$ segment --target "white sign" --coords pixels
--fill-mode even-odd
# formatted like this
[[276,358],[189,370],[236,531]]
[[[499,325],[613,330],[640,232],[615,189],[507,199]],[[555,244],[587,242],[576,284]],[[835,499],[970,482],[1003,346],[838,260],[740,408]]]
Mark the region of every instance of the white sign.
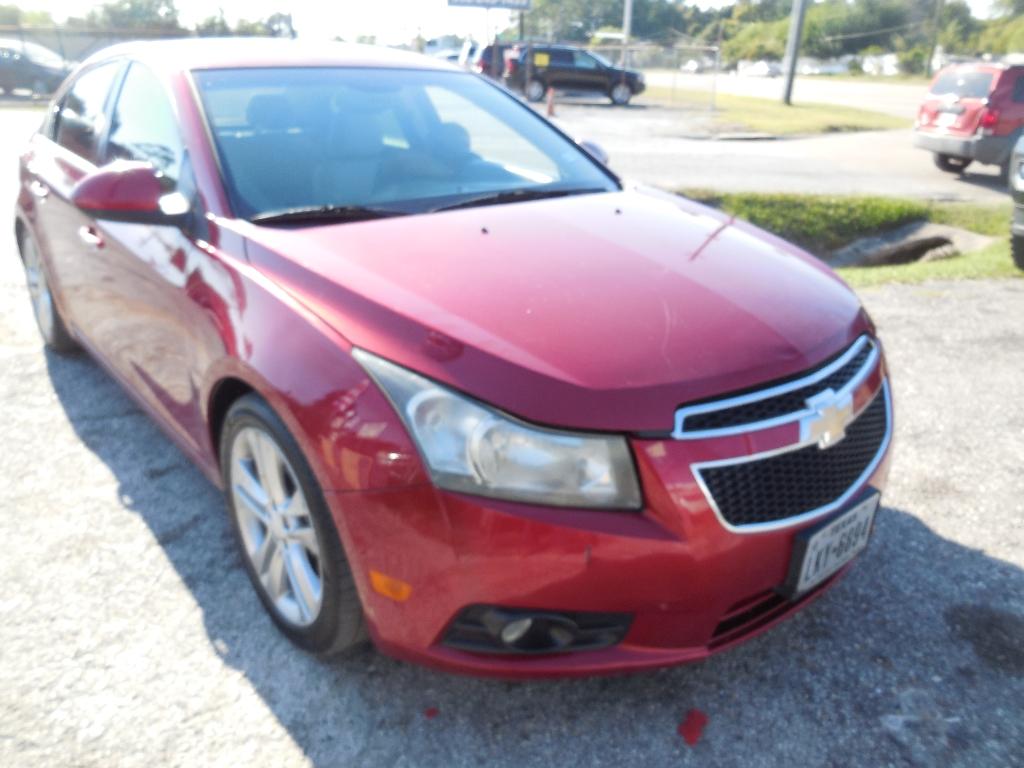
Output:
[[487,8],[499,8],[526,11],[530,9],[531,5],[531,0],[448,0],[448,6],[476,7]]

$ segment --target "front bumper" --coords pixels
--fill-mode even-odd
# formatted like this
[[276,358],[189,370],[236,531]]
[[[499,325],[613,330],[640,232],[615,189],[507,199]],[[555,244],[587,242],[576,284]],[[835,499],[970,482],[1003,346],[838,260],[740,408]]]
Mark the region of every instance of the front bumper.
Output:
[[1008,136],[992,136],[976,135],[964,136],[916,129],[914,136],[914,145],[934,153],[969,159],[985,164],[1000,165],[1006,161],[1012,149],[1012,138]]
[[[343,539],[374,641],[381,650],[395,657],[456,672],[511,678],[573,676],[634,671],[699,660],[762,632],[813,600],[839,578],[849,566],[793,604],[776,593],[787,578],[795,533],[821,519],[753,532],[730,530],[709,503],[691,466],[717,459],[771,451],[794,444],[797,428],[791,424],[750,433],[699,440],[634,439],[632,443],[646,501],[641,513],[557,509],[505,502],[444,491],[426,485],[390,490],[328,494],[328,501]],[[526,655],[477,653],[446,646],[443,641],[450,625],[465,607],[479,604],[557,612],[629,613],[633,619],[621,643],[597,650]],[[409,598],[399,603],[373,591],[367,576],[371,568],[411,585]],[[869,489],[882,490],[888,473],[890,445],[887,441],[881,459],[851,492],[854,499]],[[884,362],[858,393],[861,404],[883,390]]]

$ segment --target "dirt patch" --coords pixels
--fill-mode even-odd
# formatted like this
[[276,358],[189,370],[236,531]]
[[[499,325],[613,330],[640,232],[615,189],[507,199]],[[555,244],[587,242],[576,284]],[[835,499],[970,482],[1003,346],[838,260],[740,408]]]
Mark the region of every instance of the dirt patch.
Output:
[[948,258],[982,249],[991,243],[993,238],[953,226],[921,221],[904,225],[888,232],[861,238],[833,252],[827,259],[833,267],[872,266],[908,263]]

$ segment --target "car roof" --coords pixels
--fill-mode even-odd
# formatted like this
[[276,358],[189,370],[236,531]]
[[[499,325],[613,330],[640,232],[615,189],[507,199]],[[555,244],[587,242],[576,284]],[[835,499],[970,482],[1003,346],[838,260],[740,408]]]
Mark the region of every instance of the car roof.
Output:
[[939,72],[946,71],[966,70],[995,73],[1021,69],[1024,65],[1012,64],[1008,64],[1001,62],[971,61],[973,62],[956,62],[948,65]]
[[[569,50],[567,51],[586,50],[582,46],[578,46],[565,44],[547,44],[544,43],[540,44],[532,44],[534,48],[541,48],[553,50]],[[531,44],[526,43],[521,45],[525,47]]]
[[184,38],[167,40],[129,42],[108,47],[90,57],[86,64],[122,57],[140,61],[160,70],[182,72],[206,69],[283,67],[378,67],[462,71],[457,67],[440,59],[406,51],[377,46],[274,38]]

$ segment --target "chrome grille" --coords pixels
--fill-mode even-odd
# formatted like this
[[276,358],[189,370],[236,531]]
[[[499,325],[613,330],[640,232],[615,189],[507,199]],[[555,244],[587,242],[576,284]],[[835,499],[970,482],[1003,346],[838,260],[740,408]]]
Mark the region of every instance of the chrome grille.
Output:
[[728,528],[754,530],[790,524],[824,514],[841,506],[872,474],[882,459],[891,437],[891,411],[887,383],[883,385],[877,395],[847,427],[845,438],[833,446],[823,450],[817,444],[797,445],[770,453],[694,465],[695,474],[713,508]]
[[763,429],[798,420],[808,413],[807,400],[827,390],[840,391],[851,391],[861,384],[874,369],[879,359],[877,347],[869,337],[861,336],[836,358],[792,380],[749,393],[686,406],[677,411],[673,436],[677,439],[700,439]]

